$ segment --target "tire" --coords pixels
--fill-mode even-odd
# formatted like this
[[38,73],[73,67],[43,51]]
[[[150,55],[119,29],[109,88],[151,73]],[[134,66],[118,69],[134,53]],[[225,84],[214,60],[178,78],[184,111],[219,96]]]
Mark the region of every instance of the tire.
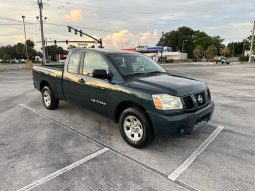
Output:
[[50,88],[49,86],[44,86],[42,90],[42,100],[45,107],[50,110],[54,110],[54,109],[58,108],[59,104],[59,100],[54,97],[53,93]]
[[128,108],[124,110],[121,114],[119,122],[119,126],[121,134],[124,139],[127,143],[133,147],[138,148],[142,148],[148,145],[153,141],[154,137],[152,126],[149,119],[147,114],[142,110],[138,108],[132,107],[133,108]]

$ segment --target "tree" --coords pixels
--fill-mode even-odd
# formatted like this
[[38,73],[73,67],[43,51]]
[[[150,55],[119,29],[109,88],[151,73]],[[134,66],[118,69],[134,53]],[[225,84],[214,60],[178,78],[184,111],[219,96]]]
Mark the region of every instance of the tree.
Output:
[[201,58],[204,54],[204,50],[203,46],[199,45],[197,45],[194,50],[193,53],[196,58],[197,62],[198,61],[200,56]]
[[[11,58],[10,59],[14,58],[18,59],[22,58],[26,58],[26,52],[25,45],[22,43],[18,43],[14,45],[1,46],[0,49],[0,58],[3,59],[3,57],[6,57],[5,53],[10,56],[6,56]],[[34,42],[30,40],[27,40],[28,52],[28,54],[30,58],[38,54],[34,48]]]
[[19,58],[21,57],[25,57],[26,55],[25,49],[25,45],[21,43],[19,43],[17,44],[15,50],[16,48],[16,52]]
[[47,56],[47,57],[51,57],[49,58],[54,59],[55,55],[60,54],[67,54],[67,51],[63,49],[63,48],[56,45],[52,45],[50,46],[46,46],[45,48]]
[[211,45],[207,48],[206,53],[207,57],[211,60],[209,61],[213,61],[215,56],[217,55],[217,49],[215,45]]
[[34,50],[34,46],[35,46],[34,42],[28,39],[26,42],[28,51],[28,55],[29,57],[34,56],[36,55],[36,51]]
[[226,48],[222,48],[220,51],[220,54],[226,56],[226,55],[230,55],[230,49],[228,47],[224,47]]
[[183,27],[178,28],[177,30],[173,30],[166,33],[163,36],[159,41],[158,44],[160,46],[167,46],[172,47],[174,51],[181,51],[183,42],[185,39],[184,52],[188,53],[188,55],[191,59],[193,56],[194,50],[197,45],[203,46],[206,50],[210,45],[214,45],[219,51],[222,46],[223,39],[218,36],[210,36],[204,32],[202,31],[196,31],[188,27],[183,26]]
[[5,60],[10,60],[11,58],[11,56],[9,54],[5,53],[4,52],[2,59],[3,57],[3,60],[7,61]]

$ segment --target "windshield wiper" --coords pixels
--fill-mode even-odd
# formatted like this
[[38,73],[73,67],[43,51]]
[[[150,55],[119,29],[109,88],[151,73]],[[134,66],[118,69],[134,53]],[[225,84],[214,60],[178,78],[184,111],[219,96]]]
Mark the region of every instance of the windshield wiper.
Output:
[[133,76],[146,75],[157,74],[162,73],[167,74],[167,72],[157,71],[154,71],[150,72],[143,72],[133,73],[126,75],[129,77]]
[[141,75],[145,75],[148,74],[143,72],[139,72],[137,73],[132,73],[127,75],[128,77],[131,76]]
[[153,74],[162,73],[166,73],[168,72],[157,71],[154,71],[146,73],[149,74]]

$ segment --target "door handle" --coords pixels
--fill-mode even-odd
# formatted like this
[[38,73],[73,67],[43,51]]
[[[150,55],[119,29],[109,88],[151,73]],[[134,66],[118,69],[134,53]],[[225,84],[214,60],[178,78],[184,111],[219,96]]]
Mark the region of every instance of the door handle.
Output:
[[84,83],[85,83],[84,79],[82,78],[78,80],[78,82],[83,84]]

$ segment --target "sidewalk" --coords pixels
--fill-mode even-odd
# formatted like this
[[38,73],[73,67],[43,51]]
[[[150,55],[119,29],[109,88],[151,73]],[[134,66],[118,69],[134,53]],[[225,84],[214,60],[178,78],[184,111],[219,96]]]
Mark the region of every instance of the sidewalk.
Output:
[[[215,62],[185,62],[181,63],[181,62],[179,63],[165,63],[161,65],[164,66],[216,66],[216,64]],[[230,65],[234,65],[241,64],[241,62],[231,62]],[[217,65],[221,65],[222,64],[217,64]],[[248,63],[244,63],[242,64],[246,64]]]

